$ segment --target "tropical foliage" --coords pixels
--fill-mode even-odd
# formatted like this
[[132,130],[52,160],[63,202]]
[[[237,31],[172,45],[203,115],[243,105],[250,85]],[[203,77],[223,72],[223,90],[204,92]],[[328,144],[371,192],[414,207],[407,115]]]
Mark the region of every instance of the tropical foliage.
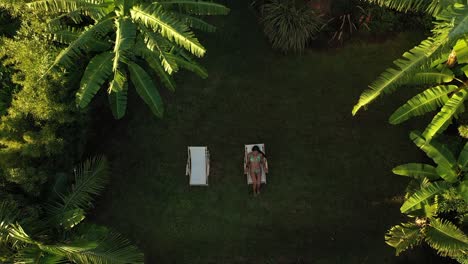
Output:
[[462,227],[467,224],[468,204],[468,144],[466,142],[457,159],[445,146],[434,141],[426,142],[419,132],[412,132],[410,136],[414,143],[430,157],[438,165],[435,167],[429,164],[411,163],[398,166],[393,169],[394,174],[411,177],[412,181],[408,187],[404,202],[400,209],[402,213],[408,215],[413,221],[394,226],[390,229],[385,237],[387,244],[395,248],[397,255],[406,250],[424,241],[433,248],[441,255],[451,257],[462,263],[466,263],[468,254],[468,237],[463,231]]
[[98,263],[143,263],[143,255],[122,236],[105,228],[84,222],[86,211],[90,207],[95,195],[99,194],[103,189],[108,177],[108,164],[104,158],[95,158],[85,162],[75,170],[72,188],[66,188],[69,177],[65,175],[58,179],[55,185],[49,202],[40,206],[40,212],[34,217],[29,216],[19,208],[10,202],[4,201],[0,202],[0,245],[3,261],[11,263],[81,263],[85,264]]
[[303,51],[307,44],[316,37],[322,28],[323,22],[320,16],[313,11],[310,7],[306,6],[299,8],[296,6],[295,1],[287,0],[272,0],[261,6],[262,23],[264,28],[264,33],[272,44],[273,48],[278,49],[284,52],[299,52]]
[[224,15],[228,13],[229,9],[217,3],[193,0],[167,0],[150,2],[142,1],[118,0],[111,1],[105,0],[92,1],[80,0],[41,0],[33,2],[28,5],[32,10],[44,12],[53,16],[49,23],[52,40],[69,45],[56,58],[52,66],[61,66],[70,69],[86,55],[91,57],[87,65],[81,80],[80,87],[76,94],[76,104],[83,109],[88,105],[100,88],[106,86],[111,109],[116,118],[122,118],[126,112],[128,81],[129,79],[139,95],[149,107],[154,115],[161,117],[164,112],[162,100],[152,76],[153,72],[159,79],[160,83],[173,92],[176,89],[172,75],[181,68],[192,71],[204,78],[208,75],[205,70],[195,62],[193,56],[201,57],[207,52],[195,36],[192,29],[211,32],[216,28],[195,16]]
[[468,74],[466,64],[468,63],[466,38],[468,31],[468,5],[455,0],[437,1],[421,1],[375,0],[376,3],[403,11],[423,11],[433,15],[435,20],[431,36],[424,40],[417,46],[403,54],[403,58],[396,60],[393,67],[388,69],[384,72],[362,93],[358,102],[353,109],[353,115],[383,94],[388,94],[403,86],[412,86],[421,87],[426,89],[412,98],[392,114],[389,120],[391,124],[398,124],[416,116],[422,115],[440,109],[423,133],[423,137],[428,141],[445,130],[452,122],[454,118],[458,118],[463,111],[468,92],[466,82]]
[[[84,139],[84,117],[73,104],[73,99],[70,95],[71,89],[76,83],[73,78],[65,79],[63,75],[56,73],[51,74],[46,78],[41,78],[47,70],[47,64],[51,63],[58,52],[44,37],[43,20],[48,17],[32,13],[22,14],[20,6],[8,7],[17,20],[21,20],[21,26],[16,32],[13,38],[6,36],[0,39],[0,57],[3,65],[0,69],[2,77],[0,129],[0,178],[4,185],[14,188],[20,187],[26,195],[40,196],[41,186],[58,171],[69,169],[76,161],[81,153],[81,146]],[[62,154],[67,150],[67,155]]]

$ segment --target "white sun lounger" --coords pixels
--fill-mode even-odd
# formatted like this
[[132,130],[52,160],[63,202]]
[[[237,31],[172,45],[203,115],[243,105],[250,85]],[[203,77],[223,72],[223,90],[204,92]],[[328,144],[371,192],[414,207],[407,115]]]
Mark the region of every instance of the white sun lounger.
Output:
[[199,147],[193,146],[188,146],[188,156],[186,168],[186,173],[189,177],[189,184],[192,185],[204,186],[208,186],[208,179],[210,167],[209,154],[207,147],[203,146]]
[[[247,182],[248,184],[252,184],[252,180],[250,175],[250,171],[247,171],[246,168],[247,158],[247,154],[252,151],[252,148],[256,145],[259,147],[262,152],[266,154],[265,148],[264,144],[260,143],[262,144],[253,144],[245,145],[244,150],[244,171],[247,177]],[[261,171],[262,169],[261,183],[267,184],[266,183],[266,174],[262,167]],[[266,158],[265,160],[265,165],[268,170],[268,164]]]

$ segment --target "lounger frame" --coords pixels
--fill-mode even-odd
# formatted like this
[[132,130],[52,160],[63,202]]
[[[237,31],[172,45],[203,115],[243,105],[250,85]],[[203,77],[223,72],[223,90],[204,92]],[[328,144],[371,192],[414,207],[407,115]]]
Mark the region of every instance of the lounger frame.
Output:
[[[194,186],[208,186],[208,181],[210,170],[210,155],[207,147],[205,146],[189,146],[187,149],[188,156],[187,160],[186,171],[186,175],[189,176],[189,185]],[[193,170],[192,163],[192,152],[197,152],[204,151],[205,175],[205,180],[203,181],[195,181],[192,177],[192,168]]]

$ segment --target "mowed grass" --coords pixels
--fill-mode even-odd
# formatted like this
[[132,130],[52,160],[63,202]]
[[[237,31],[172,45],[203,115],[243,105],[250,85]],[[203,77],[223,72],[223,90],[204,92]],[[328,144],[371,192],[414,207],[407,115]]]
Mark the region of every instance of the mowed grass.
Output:
[[[199,36],[209,52],[201,62],[209,70],[210,78],[203,80],[189,73],[182,73],[177,75],[178,89],[173,95],[163,91],[166,108],[164,120],[156,119],[133,91],[127,115],[123,120],[113,121],[108,112],[96,114],[90,148],[93,152],[107,154],[112,164],[112,179],[105,194],[99,199],[94,213],[96,221],[110,226],[127,236],[145,252],[146,263],[415,263],[437,263],[432,257],[422,257],[418,250],[396,258],[393,249],[384,244],[384,234],[390,226],[401,221],[398,202],[392,202],[392,198],[401,195],[408,180],[391,174],[391,168],[402,163],[419,161],[424,157],[407,137],[410,129],[417,126],[414,122],[400,126],[389,126],[386,119],[403,99],[401,94],[378,101],[353,119],[351,110],[359,95],[392,61],[423,38],[420,33],[404,33],[382,43],[367,44],[357,41],[338,49],[306,51],[303,55],[284,56],[270,49],[247,3],[236,3],[229,16],[215,21],[220,33]],[[243,144],[265,142],[271,172],[260,196],[253,198],[243,173]],[[211,173],[208,187],[189,187],[185,168],[188,145],[207,145],[211,153]]]

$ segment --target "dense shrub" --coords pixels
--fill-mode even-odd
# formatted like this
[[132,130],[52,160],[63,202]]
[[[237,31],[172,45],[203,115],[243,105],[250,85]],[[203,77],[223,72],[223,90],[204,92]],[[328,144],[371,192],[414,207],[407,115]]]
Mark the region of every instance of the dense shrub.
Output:
[[78,158],[83,134],[82,125],[83,119],[82,115],[75,106],[71,87],[77,85],[64,78],[64,74],[50,72],[45,75],[58,52],[43,36],[44,25],[39,17],[33,14],[26,16],[21,16],[22,26],[14,38],[2,38],[1,43],[0,58],[3,58],[3,65],[14,70],[10,72],[11,82],[19,87],[12,97],[10,106],[1,118],[0,131],[0,178],[9,184],[20,186],[25,193],[32,195],[40,195],[41,185],[54,175],[52,172],[71,167]]
[[323,24],[322,19],[310,7],[306,6],[298,8],[293,1],[272,0],[261,7],[261,22],[264,27],[264,31],[267,37],[272,44],[273,48],[286,52],[292,51],[295,52],[301,52],[306,46],[308,42],[315,38],[320,31]]

